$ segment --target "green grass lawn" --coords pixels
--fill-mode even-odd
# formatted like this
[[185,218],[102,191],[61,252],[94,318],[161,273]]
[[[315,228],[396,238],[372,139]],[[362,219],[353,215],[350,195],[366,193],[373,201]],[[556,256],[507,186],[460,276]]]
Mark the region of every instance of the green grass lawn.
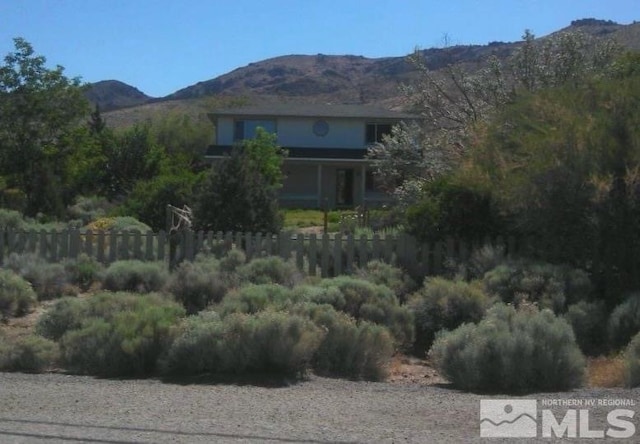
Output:
[[[323,226],[324,222],[324,212],[320,210],[298,209],[284,209],[284,229],[292,229],[319,226]],[[328,212],[327,219],[328,217],[329,231],[337,231],[341,216],[347,216],[356,214],[353,210],[334,210]]]
[[[358,237],[362,235],[372,238],[375,233],[382,237],[391,236],[396,236],[404,229],[397,223],[374,230],[371,226],[361,227],[355,210],[333,210],[328,212],[327,216],[328,222],[328,233],[345,232],[349,232],[354,234]],[[284,217],[284,230],[295,231],[303,228],[312,227],[323,227],[324,223],[324,212],[321,210],[299,209],[283,209]],[[378,218],[384,217],[387,212],[382,210],[377,210],[371,214]]]

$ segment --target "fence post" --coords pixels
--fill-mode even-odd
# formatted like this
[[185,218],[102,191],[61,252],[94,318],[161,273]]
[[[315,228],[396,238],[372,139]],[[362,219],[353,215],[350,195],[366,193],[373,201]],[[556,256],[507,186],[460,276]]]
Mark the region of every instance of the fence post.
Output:
[[94,241],[93,234],[92,230],[88,230],[85,234],[84,253],[91,258],[93,255],[93,243]]
[[272,255],[272,253],[273,235],[269,233],[270,234],[266,234],[265,239],[265,255],[268,256]]
[[69,252],[69,231],[67,230],[62,230],[59,237],[60,243],[60,247],[59,257],[65,259],[63,258],[68,258]]
[[359,239],[358,258],[358,267],[364,267],[369,261],[369,251],[368,253],[369,246],[369,242],[366,236],[362,234]]
[[304,258],[305,242],[305,238],[304,234],[298,233],[296,239],[295,248],[296,260],[296,264],[299,270],[304,271]]
[[195,257],[194,240],[194,233],[191,229],[183,230],[184,242],[184,253],[182,257],[182,260],[193,261]]
[[37,233],[34,229],[30,229],[27,234],[26,247],[26,251],[32,253],[37,253],[37,242],[38,238]]
[[337,233],[334,238],[334,250],[333,254],[334,258],[333,262],[334,266],[333,275],[334,276],[340,275],[342,271],[342,233]]
[[132,233],[133,237],[133,258],[138,260],[142,260],[144,256],[143,257],[142,248],[142,244],[141,235],[140,231],[136,231]]
[[317,275],[316,274],[317,258],[317,237],[315,233],[311,233],[309,239],[309,247],[308,251],[309,259],[309,274],[313,276]]
[[113,263],[113,262],[117,261],[118,256],[117,255],[118,251],[117,246],[117,233],[114,229],[110,231],[109,240],[109,263]]
[[378,233],[373,234],[372,243],[372,260],[379,260],[382,256],[381,241],[380,237]]
[[348,233],[346,241],[347,241],[346,250],[346,270],[348,273],[352,273],[354,269],[354,254],[355,250],[354,233]]
[[278,236],[278,253],[281,258],[285,260],[288,260],[290,256],[290,251],[289,247],[290,239],[290,235],[285,232],[281,232]]
[[255,238],[255,256],[257,257],[261,257],[265,256],[263,253],[263,249],[262,232],[257,232]]
[[324,278],[328,276],[329,262],[329,236],[326,232],[322,236],[321,259],[321,277]]
[[121,234],[122,239],[121,244],[120,250],[122,251],[122,259],[127,260],[130,258],[129,251],[129,232],[125,231],[122,231]]
[[167,235],[165,231],[162,230],[158,232],[157,239],[157,249],[156,260],[161,261],[165,261],[165,249],[167,241]]
[[79,253],[80,239],[80,235],[79,230],[75,229],[71,229],[69,233],[69,257],[73,259],[77,258]]
[[180,242],[181,233],[177,230],[171,229],[168,236],[169,246],[169,270],[173,272],[177,266],[178,261],[177,256],[178,245]]
[[97,236],[97,261],[100,263],[104,263],[105,259],[105,235],[104,231],[98,231]]
[[[40,256],[44,259],[49,259],[48,250],[49,250],[48,246],[49,244],[46,230],[42,229],[40,232],[40,246],[39,244],[40,250]],[[0,251],[4,250],[2,249],[4,248],[0,247]],[[2,236],[2,240],[4,240],[4,236]],[[1,263],[1,258],[0,261]]]
[[144,256],[145,260],[151,261],[154,260],[154,237],[156,236],[154,232],[150,231],[149,230],[146,234],[145,239],[145,252]]
[[244,242],[245,246],[244,250],[248,262],[249,261],[255,256],[254,249],[252,243],[252,233],[248,232],[244,234]]

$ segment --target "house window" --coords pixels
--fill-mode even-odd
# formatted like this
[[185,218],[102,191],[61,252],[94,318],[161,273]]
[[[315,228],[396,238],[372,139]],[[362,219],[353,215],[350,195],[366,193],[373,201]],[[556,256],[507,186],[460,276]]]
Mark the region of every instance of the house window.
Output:
[[234,128],[234,140],[238,141],[242,140],[255,138],[256,134],[256,129],[260,127],[271,133],[276,133],[276,123],[274,120],[252,119],[246,120],[236,120]]
[[366,126],[366,144],[371,144],[383,141],[383,136],[391,134],[391,130],[392,124],[371,123],[367,123]]

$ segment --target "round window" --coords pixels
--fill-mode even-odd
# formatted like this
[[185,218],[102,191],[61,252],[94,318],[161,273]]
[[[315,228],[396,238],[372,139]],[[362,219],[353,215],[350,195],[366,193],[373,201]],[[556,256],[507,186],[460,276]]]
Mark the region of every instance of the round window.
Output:
[[324,120],[319,120],[314,123],[313,128],[313,133],[317,136],[323,137],[323,136],[327,135],[329,131],[329,127],[328,123]]

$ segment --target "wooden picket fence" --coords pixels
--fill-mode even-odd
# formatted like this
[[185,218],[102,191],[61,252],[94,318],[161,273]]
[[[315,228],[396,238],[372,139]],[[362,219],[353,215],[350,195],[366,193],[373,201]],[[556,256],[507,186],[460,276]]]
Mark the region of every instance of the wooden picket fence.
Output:
[[0,265],[13,253],[20,254],[30,253],[36,254],[52,262],[75,258],[84,254],[104,264],[108,264],[120,260],[135,259],[147,261],[163,261],[172,266],[184,260],[191,261],[200,253],[210,253],[220,256],[233,247],[243,249],[248,258],[276,255],[285,259],[294,261],[301,270],[312,275],[331,276],[348,273],[372,260],[378,260],[403,267],[413,275],[418,276],[438,274],[442,272],[449,261],[459,261],[467,259],[473,249],[487,243],[501,246],[509,253],[519,252],[524,247],[513,238],[505,239],[499,238],[472,244],[453,239],[427,244],[418,242],[411,236],[404,234],[386,237],[375,235],[371,237],[335,234],[311,235],[292,234],[285,232],[273,235],[258,233],[219,233],[187,230],[169,234],[163,231],[142,233],[137,231],[84,231],[80,230],[44,231],[29,231],[5,229],[0,231]]

